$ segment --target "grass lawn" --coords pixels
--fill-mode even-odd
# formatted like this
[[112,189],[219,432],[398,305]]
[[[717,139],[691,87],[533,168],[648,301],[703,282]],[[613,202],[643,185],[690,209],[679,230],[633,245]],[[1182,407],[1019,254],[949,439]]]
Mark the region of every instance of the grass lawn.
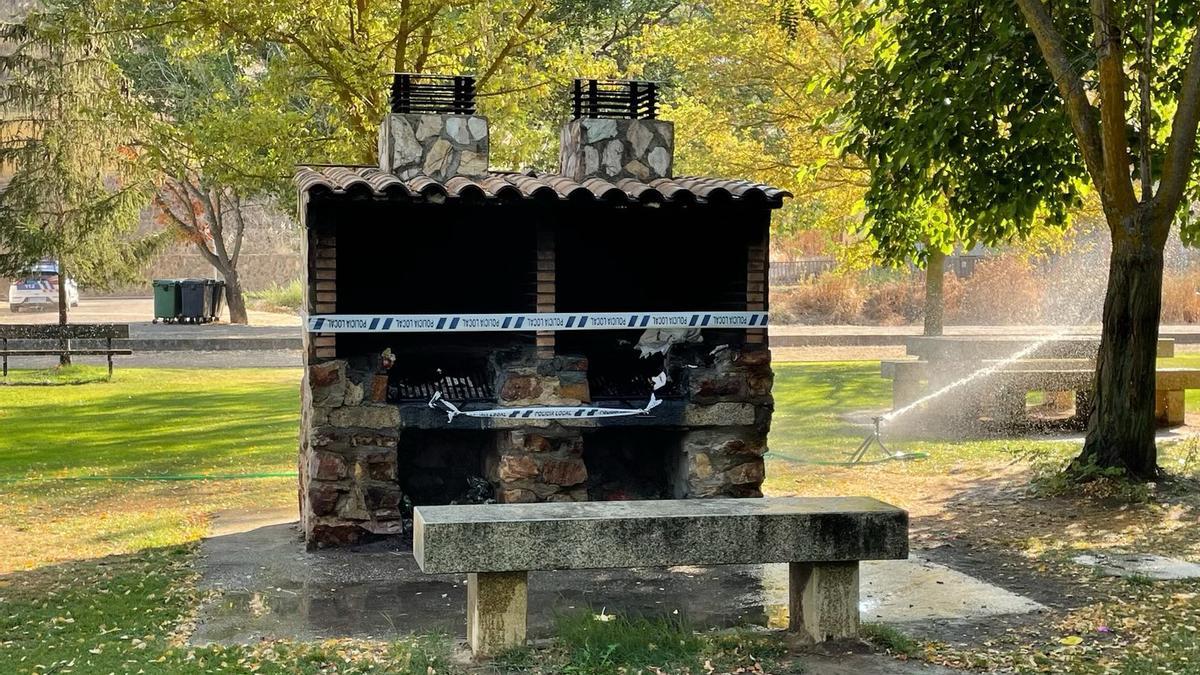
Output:
[[[197,606],[192,560],[211,513],[227,508],[284,506],[293,503],[299,371],[294,369],[166,370],[122,368],[112,381],[56,387],[0,387],[0,592],[0,673],[99,672],[359,672],[444,673],[464,670],[448,656],[449,644],[434,637],[391,643],[340,640],[309,644],[270,642],[241,647],[188,647],[183,644]],[[871,494],[911,509],[915,546],[941,542],[1062,583],[1075,599],[1024,627],[970,645],[914,642],[886,629],[871,631],[878,645],[945,664],[1046,672],[1196,672],[1200,659],[1200,583],[1161,584],[1095,578],[1069,562],[1079,549],[1126,547],[1200,559],[1200,514],[1193,484],[1176,485],[1143,502],[1029,494],[1030,457],[1049,463],[1068,458],[1074,444],[996,439],[967,442],[889,438],[889,446],[929,452],[928,459],[847,468],[822,463],[843,460],[867,432],[859,422],[888,405],[888,382],[878,376],[878,362],[776,364],[776,404],[766,490],[772,494]],[[499,663],[510,670],[553,673],[658,672],[710,672],[754,671],[767,658],[767,672],[787,672],[786,648],[769,636],[694,636],[682,626],[620,617],[611,622],[566,617],[554,645],[507,654]],[[1196,442],[1163,447],[1163,465],[1194,475],[1200,462]],[[1171,365],[1200,365],[1200,355],[1172,360]],[[58,375],[18,373],[17,378],[52,379]],[[1191,393],[1188,408],[1200,410],[1200,392]],[[91,374],[76,371],[67,376],[86,380]]]

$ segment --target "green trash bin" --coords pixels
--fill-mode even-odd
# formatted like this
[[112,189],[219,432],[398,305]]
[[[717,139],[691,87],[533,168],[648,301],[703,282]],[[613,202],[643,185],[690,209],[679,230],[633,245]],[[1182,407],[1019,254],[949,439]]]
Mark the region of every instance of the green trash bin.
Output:
[[179,280],[171,279],[161,279],[152,281],[154,304],[154,323],[161,321],[168,323],[176,321],[180,314],[181,304]]

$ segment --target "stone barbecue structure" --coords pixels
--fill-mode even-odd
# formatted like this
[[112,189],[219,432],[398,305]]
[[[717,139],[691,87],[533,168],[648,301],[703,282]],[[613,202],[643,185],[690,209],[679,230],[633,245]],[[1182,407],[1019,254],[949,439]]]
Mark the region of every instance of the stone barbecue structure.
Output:
[[[302,526],[309,547],[354,543],[368,536],[403,533],[416,505],[760,496],[772,407],[772,374],[766,334],[768,237],[771,211],[781,206],[787,192],[747,181],[673,176],[673,126],[655,118],[656,88],[648,83],[575,82],[574,118],[562,129],[559,172],[507,173],[488,169],[488,119],[475,115],[471,79],[398,76],[392,92],[393,112],[381,123],[379,166],[303,166],[297,174],[307,259],[305,357],[299,461]],[[669,326],[656,313],[686,318]]]

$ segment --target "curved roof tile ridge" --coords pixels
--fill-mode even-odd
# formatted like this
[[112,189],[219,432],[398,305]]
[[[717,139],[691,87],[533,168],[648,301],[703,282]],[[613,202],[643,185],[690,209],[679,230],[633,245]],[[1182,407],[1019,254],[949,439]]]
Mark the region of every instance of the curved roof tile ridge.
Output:
[[645,181],[632,178],[609,180],[599,177],[588,177],[581,181],[556,173],[491,172],[481,176],[454,176],[442,182],[424,174],[404,179],[376,167],[360,166],[313,166],[298,166],[293,180],[301,191],[314,194],[324,193],[387,198],[420,198],[436,202],[448,199],[489,200],[543,199],[548,200],[597,200],[612,204],[635,202],[646,204],[666,203],[686,205],[695,203],[737,201],[765,203],[773,208],[781,205],[784,198],[793,196],[787,190],[748,180],[731,180],[701,176],[682,176]]
[[488,190],[482,185],[470,177],[462,176],[453,176],[445,181],[444,185],[450,196],[462,198],[477,201],[482,201],[491,196]]
[[581,184],[587,189],[598,199],[602,201],[618,203],[629,202],[633,198],[630,194],[613,183],[601,178],[591,177],[584,180]]
[[503,177],[509,182],[518,187],[526,198],[545,199],[558,199],[560,194],[551,186],[545,182],[533,176],[522,174],[505,174]]
[[644,204],[649,203],[661,204],[667,201],[666,195],[661,191],[650,184],[629,178],[623,178],[615,181],[615,185],[628,194],[633,200]]

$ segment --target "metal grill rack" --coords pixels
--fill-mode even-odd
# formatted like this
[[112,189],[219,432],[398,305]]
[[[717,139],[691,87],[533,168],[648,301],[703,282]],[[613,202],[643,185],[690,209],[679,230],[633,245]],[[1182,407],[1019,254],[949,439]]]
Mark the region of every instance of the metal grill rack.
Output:
[[655,119],[657,114],[658,92],[656,83],[647,81],[626,81],[583,79],[575,79],[573,83],[572,99],[573,105],[573,119],[593,118]]
[[427,373],[409,373],[393,378],[391,385],[396,388],[396,401],[427,401],[439,390],[446,399],[456,402],[467,401],[492,401],[495,397],[492,385],[485,371],[444,373],[440,368]]
[[454,76],[408,73],[394,73],[390,99],[392,113],[435,114],[452,114],[471,115],[475,113],[475,78],[471,76]]

